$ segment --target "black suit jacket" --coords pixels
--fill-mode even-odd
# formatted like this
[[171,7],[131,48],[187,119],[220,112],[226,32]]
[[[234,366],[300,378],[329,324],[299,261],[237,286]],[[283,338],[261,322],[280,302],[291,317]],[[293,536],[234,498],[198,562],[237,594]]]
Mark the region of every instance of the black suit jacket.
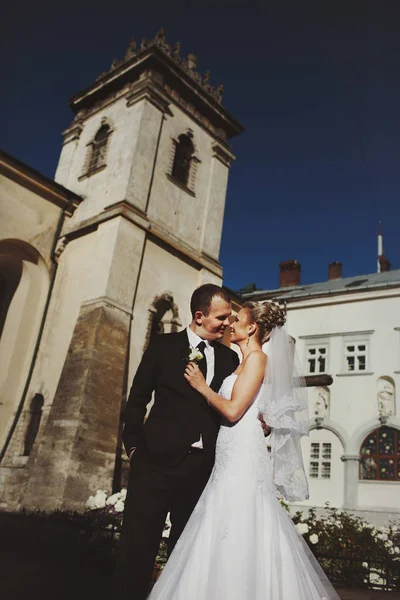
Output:
[[[136,453],[144,452],[154,460],[163,464],[170,465],[176,464],[186,455],[192,444],[202,436],[205,455],[213,457],[221,416],[208,404],[202,395],[191,387],[184,377],[184,373],[189,351],[189,343],[186,329],[178,333],[158,335],[153,340],[144,354],[133,381],[124,416],[124,424],[123,441],[127,452],[133,447],[137,448]],[[237,354],[217,341],[214,345],[215,361],[214,377],[210,387],[217,392],[223,379],[232,373],[240,363]],[[143,424],[147,405],[151,399],[155,390],[155,400],[147,420]]]

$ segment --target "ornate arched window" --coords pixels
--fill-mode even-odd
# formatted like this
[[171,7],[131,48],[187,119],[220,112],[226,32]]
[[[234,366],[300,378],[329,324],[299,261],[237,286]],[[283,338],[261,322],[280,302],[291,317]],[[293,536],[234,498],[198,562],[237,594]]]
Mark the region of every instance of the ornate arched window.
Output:
[[109,139],[112,132],[110,125],[103,119],[100,127],[92,140],[88,144],[88,151],[85,162],[83,173],[78,179],[82,179],[91,175],[106,167],[106,160],[109,143]]
[[370,433],[363,441],[360,452],[360,467],[359,478],[365,480],[400,481],[400,431],[391,427],[383,426]]
[[110,129],[109,125],[105,124],[100,127],[100,128],[96,134],[94,139],[92,143],[92,153],[89,168],[89,172],[92,172],[96,170],[100,167],[105,165],[105,161],[107,149],[108,141],[110,133]]
[[166,292],[161,295],[155,297],[149,309],[149,318],[144,350],[146,349],[152,338],[156,335],[166,333],[176,332],[181,324],[179,317],[179,311],[178,307],[174,302],[173,296],[170,292]]
[[174,160],[172,171],[172,176],[177,180],[184,185],[188,184],[189,175],[192,156],[194,152],[194,146],[190,137],[185,134],[181,134],[178,139],[178,143],[176,144]]
[[171,159],[170,176],[173,181],[184,188],[185,190],[194,195],[195,175],[196,177],[197,166],[200,161],[195,155],[195,148],[192,140],[194,135],[189,131],[188,133],[180,135],[177,139],[173,139],[173,143]]

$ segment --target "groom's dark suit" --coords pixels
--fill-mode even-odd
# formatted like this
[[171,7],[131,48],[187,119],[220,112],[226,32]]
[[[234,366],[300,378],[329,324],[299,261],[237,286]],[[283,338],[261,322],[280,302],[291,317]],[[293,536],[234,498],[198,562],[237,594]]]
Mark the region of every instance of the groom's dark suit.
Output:
[[[132,447],[137,448],[132,456],[129,482],[120,547],[119,586],[128,599],[145,600],[166,516],[170,510],[172,526],[169,541],[169,553],[180,535],[209,477],[214,462],[215,446],[220,420],[218,413],[208,405],[205,399],[183,378],[190,349],[186,330],[181,332],[157,336],[144,354],[132,384],[124,417],[125,426],[123,436],[124,445],[128,453]],[[211,387],[217,392],[223,380],[235,370],[239,361],[236,353],[219,343],[214,343],[215,368]],[[155,391],[154,404],[147,419],[143,425],[147,405]],[[203,450],[196,449],[191,446],[200,439],[201,434]]]

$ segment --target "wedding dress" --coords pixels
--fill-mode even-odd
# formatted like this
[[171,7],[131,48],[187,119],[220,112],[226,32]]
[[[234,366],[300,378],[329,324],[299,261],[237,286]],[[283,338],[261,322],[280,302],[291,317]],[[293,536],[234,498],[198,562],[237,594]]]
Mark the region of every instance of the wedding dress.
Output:
[[[215,464],[210,479],[148,600],[340,600],[338,596],[305,542],[295,528],[291,519],[276,497],[276,490],[272,483],[271,461],[258,418],[260,390],[242,418],[234,424],[223,419],[217,440]],[[218,394],[229,400],[237,375],[232,373],[224,381]]]

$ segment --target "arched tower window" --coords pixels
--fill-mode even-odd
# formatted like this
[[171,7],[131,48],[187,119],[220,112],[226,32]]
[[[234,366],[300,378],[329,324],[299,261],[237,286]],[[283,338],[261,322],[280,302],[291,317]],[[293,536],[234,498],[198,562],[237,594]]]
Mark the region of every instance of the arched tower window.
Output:
[[178,143],[176,144],[174,160],[172,171],[172,176],[181,183],[186,186],[188,185],[189,175],[192,157],[194,153],[194,146],[190,136],[189,135],[183,134],[178,137]]
[[391,427],[383,426],[368,434],[361,445],[360,454],[360,466],[359,477],[363,480],[400,481],[400,431]]
[[102,124],[92,140],[88,144],[88,151],[83,169],[83,173],[79,178],[79,180],[90,176],[106,167],[106,160],[109,144],[109,140],[112,130],[109,124],[103,119]]
[[105,124],[100,127],[100,128],[96,134],[94,139],[92,143],[92,153],[89,168],[89,172],[92,172],[96,170],[100,167],[105,165],[105,161],[110,130],[109,125]]
[[195,155],[195,148],[193,142],[193,135],[190,130],[188,133],[179,135],[178,139],[173,139],[171,158],[170,177],[172,181],[182,187],[193,196],[194,194],[195,178],[196,176],[197,166],[200,161]]
[[145,350],[153,337],[158,334],[176,332],[181,324],[179,317],[179,311],[178,307],[174,302],[173,296],[170,292],[166,292],[161,295],[155,297],[149,309],[149,319],[145,343],[144,350]]

